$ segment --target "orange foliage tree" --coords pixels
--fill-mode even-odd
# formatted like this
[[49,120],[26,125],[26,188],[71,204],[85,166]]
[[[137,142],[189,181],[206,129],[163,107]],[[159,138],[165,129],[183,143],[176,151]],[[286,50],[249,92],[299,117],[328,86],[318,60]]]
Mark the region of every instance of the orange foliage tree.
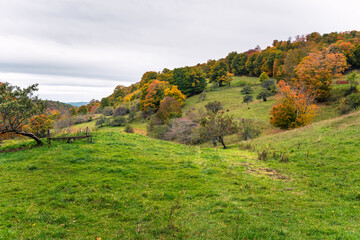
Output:
[[161,120],[165,122],[167,120],[173,117],[180,117],[181,115],[181,107],[177,100],[173,97],[166,96],[161,102],[160,105],[159,109],[156,114],[157,117]]
[[295,82],[299,85],[304,85],[307,87],[317,95],[317,100],[322,101],[326,100],[329,96],[333,84],[332,79],[341,75],[342,72],[347,68],[347,64],[345,56],[341,53],[333,53],[331,47],[322,51],[313,51],[306,57],[302,60],[295,70],[296,74]]
[[152,83],[147,86],[147,84],[144,85],[143,89],[141,89],[142,93],[140,94],[144,94],[146,93],[145,97],[140,97],[140,108],[145,111],[149,111],[151,109],[155,111],[157,111],[159,107],[161,102],[166,96],[173,97],[174,97],[181,106],[186,98],[177,87],[178,86],[172,86],[168,83],[163,81],[155,80]]
[[280,103],[274,106],[271,111],[270,123],[277,127],[279,127],[282,129],[290,129],[299,127],[304,126],[310,123],[315,116],[317,107],[313,103],[316,96],[312,90],[308,88],[301,86],[294,87],[287,84],[283,81],[280,81],[278,84],[280,99]]
[[52,124],[53,122],[50,115],[44,114],[39,114],[41,115],[37,115],[31,118],[29,124],[23,127],[31,132],[40,137],[45,137],[47,132],[47,130],[52,128]]

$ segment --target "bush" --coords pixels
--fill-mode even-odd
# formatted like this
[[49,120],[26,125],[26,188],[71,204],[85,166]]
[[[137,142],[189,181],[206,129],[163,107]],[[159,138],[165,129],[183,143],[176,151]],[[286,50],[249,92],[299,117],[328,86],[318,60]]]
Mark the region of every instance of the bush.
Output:
[[193,144],[198,142],[199,141],[195,131],[193,131],[197,128],[198,124],[192,120],[187,118],[176,118],[178,119],[174,119],[170,122],[168,131],[165,133],[164,138],[167,140],[175,141],[180,143],[187,144]]
[[360,105],[360,94],[354,93],[352,93],[346,97],[346,100],[352,109],[357,109]]
[[83,123],[88,121],[88,119],[86,117],[82,116],[77,116],[75,119],[75,124],[78,124]]
[[110,123],[110,126],[114,126],[114,127],[118,126],[122,126],[126,124],[126,120],[125,117],[121,116],[117,116],[119,117],[114,117]]
[[267,101],[267,98],[273,95],[267,90],[265,89],[263,90],[258,94],[256,98],[258,99],[262,99],[264,102]]
[[104,112],[102,113],[106,116],[112,116],[114,113],[114,109],[111,107],[105,107],[102,112]]
[[123,107],[120,107],[116,108],[113,114],[114,117],[121,116],[122,116],[126,115],[129,111],[127,108]]
[[167,125],[162,125],[162,121],[159,119],[158,119],[156,115],[153,115],[150,119],[150,120],[147,127],[147,135],[154,138],[158,139],[162,139],[165,140],[165,135],[168,131],[169,130],[169,126]]
[[127,133],[134,133],[134,131],[133,127],[129,126],[131,125],[126,125],[124,131]]
[[253,93],[253,91],[251,87],[252,86],[247,85],[245,86],[241,89],[241,93],[244,94],[249,94]]
[[247,141],[247,140],[255,138],[259,136],[261,132],[254,124],[252,120],[248,119],[243,119],[240,121],[239,130],[239,135],[241,140],[243,140]]
[[209,102],[209,103],[205,105],[206,110],[209,112],[217,113],[219,111],[223,109],[222,103],[217,101],[213,101],[215,102]]
[[104,123],[105,125],[106,121],[106,118],[104,116],[100,116],[100,118],[96,121],[95,126],[99,126],[102,127]]
[[338,108],[341,114],[345,114],[350,112],[353,110],[357,109],[360,105],[360,94],[354,93],[352,93],[345,98],[343,98],[340,102],[340,104]]
[[251,95],[245,95],[243,98],[243,103],[247,103],[247,104],[253,101],[253,96]]
[[128,122],[132,122],[135,118],[136,114],[136,112],[131,111],[129,114],[128,118]]
[[261,85],[263,88],[274,93],[276,92],[276,80],[274,79],[268,79],[264,81],[263,81]]
[[204,90],[203,92],[199,94],[198,99],[199,102],[205,101],[207,97],[206,93]]
[[97,114],[102,114],[103,112],[103,108],[101,107],[99,107],[95,109],[94,113]]
[[75,119],[74,117],[66,116],[60,119],[55,122],[54,127],[58,129],[67,128],[68,128],[73,125],[75,124]]

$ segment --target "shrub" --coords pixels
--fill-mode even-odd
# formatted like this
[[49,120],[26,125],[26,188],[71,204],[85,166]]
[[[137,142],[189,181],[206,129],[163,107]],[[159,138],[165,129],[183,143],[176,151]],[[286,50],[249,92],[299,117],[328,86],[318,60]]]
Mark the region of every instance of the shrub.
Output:
[[339,109],[340,113],[344,114],[348,113],[353,110],[357,109],[360,105],[360,94],[354,93],[352,93],[345,98],[340,101]]
[[124,131],[127,133],[134,133],[134,131],[133,127],[129,126],[131,125],[126,125]]
[[170,122],[168,131],[166,132],[164,136],[166,140],[170,140],[185,144],[193,144],[198,142],[199,140],[197,136],[196,138],[196,133],[194,130],[197,128],[198,124],[192,120],[187,118],[176,118],[178,119],[174,119]]
[[247,140],[255,138],[259,136],[261,132],[254,124],[252,120],[248,119],[241,119],[239,126],[239,135],[241,140]]
[[106,116],[112,116],[114,112],[114,109],[111,107],[105,107],[103,110],[103,114]]
[[126,124],[126,120],[125,117],[121,116],[117,116],[119,117],[114,117],[110,123],[111,126],[122,126]]
[[128,122],[132,122],[134,119],[136,115],[136,112],[132,111],[131,111],[128,116]]
[[205,101],[205,100],[207,97],[206,93],[204,90],[203,92],[199,94],[198,99],[199,102]]
[[247,104],[253,101],[253,96],[251,95],[245,95],[243,98],[243,103],[247,103]]
[[88,121],[88,119],[86,117],[82,116],[77,116],[75,119],[75,124],[78,124],[83,123]]
[[54,127],[58,129],[65,128],[69,128],[71,126],[75,124],[75,119],[74,117],[66,116],[60,119],[55,122]]
[[249,94],[253,93],[253,91],[251,87],[252,86],[247,85],[245,86],[241,89],[241,93],[244,94]]
[[100,116],[100,118],[96,121],[95,126],[99,126],[102,127],[104,123],[105,125],[106,121],[106,118],[104,116]]
[[221,110],[223,109],[222,103],[217,101],[213,101],[215,102],[209,102],[209,103],[205,105],[206,110],[209,112],[216,113]]
[[114,117],[121,116],[122,116],[126,115],[129,111],[127,108],[123,107],[120,107],[116,108],[113,114]]
[[267,90],[265,89],[263,90],[258,94],[256,98],[258,99],[262,99],[264,102],[267,101],[267,98],[273,95]]
[[168,132],[169,126],[165,125],[162,125],[162,121],[159,119],[158,119],[156,115],[153,115],[150,119],[150,120],[147,127],[147,135],[154,138],[161,139],[165,139],[165,134]]
[[352,109],[357,109],[360,105],[360,94],[354,93],[352,93],[346,97],[346,100]]
[[266,89],[271,92],[274,93],[276,93],[276,80],[274,79],[268,79],[264,81],[263,81],[261,85],[264,89]]

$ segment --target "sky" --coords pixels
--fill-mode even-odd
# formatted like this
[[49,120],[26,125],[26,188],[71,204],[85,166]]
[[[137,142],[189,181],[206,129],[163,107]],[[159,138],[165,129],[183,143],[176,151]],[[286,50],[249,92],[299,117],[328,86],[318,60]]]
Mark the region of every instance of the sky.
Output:
[[117,85],[128,85],[140,81],[142,74],[147,71],[160,71],[165,68],[173,69],[177,67],[190,66],[205,62],[209,59],[220,59],[232,51],[242,52],[260,45],[262,49],[271,44],[274,39],[283,40],[299,35],[315,32],[326,33],[359,30],[360,16],[358,12],[360,1],[356,0],[270,0],[143,0],[0,0],[0,81],[23,87],[36,83],[40,84],[37,94],[40,98],[66,102],[89,101],[93,99],[100,99],[111,94]]

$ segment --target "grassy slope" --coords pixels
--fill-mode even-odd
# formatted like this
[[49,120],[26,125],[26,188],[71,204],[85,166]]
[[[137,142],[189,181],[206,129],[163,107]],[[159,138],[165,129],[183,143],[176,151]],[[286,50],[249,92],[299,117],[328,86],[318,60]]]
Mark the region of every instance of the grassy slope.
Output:
[[265,162],[257,161],[255,153],[241,151],[235,146],[227,150],[191,147],[150,139],[144,136],[109,132],[97,132],[94,143],[75,142],[71,144],[55,143],[51,148],[43,147],[21,152],[0,154],[1,185],[0,198],[0,239],[92,239],[96,236],[109,239],[211,239],[360,239],[358,222],[360,213],[359,204],[360,194],[358,177],[360,173],[358,152],[360,133],[360,112],[345,117],[314,124],[308,127],[258,139],[252,142],[258,146],[264,146],[270,143],[277,149],[286,146],[290,154],[290,162],[284,163],[272,159]]
[[[360,197],[358,177],[360,173],[358,152],[360,133],[360,113],[354,113],[344,117],[319,122],[304,128],[263,137],[251,141],[258,149],[271,144],[270,149],[287,149],[291,161],[284,164],[273,158],[265,162],[256,160],[256,153],[240,151],[235,144],[228,150],[189,147],[151,139],[138,135],[123,134],[119,132],[122,128],[105,127],[95,132],[95,143],[76,142],[71,144],[55,143],[51,148],[43,147],[15,153],[0,153],[0,239],[94,239],[95,235],[107,239],[184,239],[311,239],[360,239],[358,222],[360,211],[358,207]],[[268,113],[275,100],[271,99],[266,103],[256,100],[248,106],[242,103],[239,84],[243,81],[256,82],[255,78],[235,78],[232,88],[224,88],[219,91],[208,91],[206,102],[198,102],[197,96],[187,99],[185,110],[191,107],[201,107],[209,101],[222,101],[227,109],[237,117],[255,118],[260,125],[268,127]],[[323,106],[320,111],[317,121],[337,116],[334,106]],[[135,122],[135,128],[144,129],[143,122]],[[93,121],[79,127],[93,126]],[[255,86],[254,97],[261,87]]]

